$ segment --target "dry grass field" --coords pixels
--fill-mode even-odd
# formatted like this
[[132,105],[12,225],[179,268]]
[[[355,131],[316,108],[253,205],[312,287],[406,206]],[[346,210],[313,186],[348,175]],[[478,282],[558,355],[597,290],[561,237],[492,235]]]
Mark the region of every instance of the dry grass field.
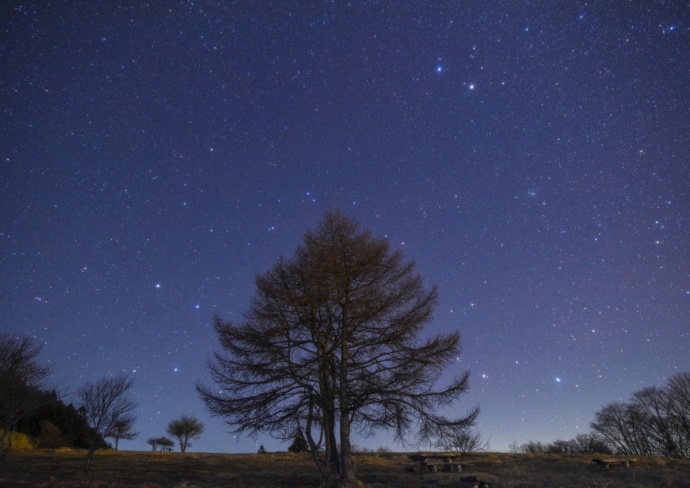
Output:
[[[0,487],[79,488],[93,487],[102,488],[127,487],[151,488],[278,487],[290,488],[319,486],[319,479],[311,458],[304,454],[277,453],[273,454],[220,454],[101,451],[96,454],[90,475],[81,474],[85,453],[72,450],[40,451],[17,451],[5,458],[0,469]],[[406,454],[386,453],[382,454],[358,454],[355,459],[358,474],[361,479],[375,488],[463,487],[472,485],[462,480],[473,475],[494,488],[551,487],[583,487],[612,488],[659,487],[690,488],[690,462],[663,458],[636,458],[629,467],[617,466],[609,469],[592,462],[593,455],[565,455],[482,453],[463,454],[463,473],[414,473],[409,471],[411,464]]]

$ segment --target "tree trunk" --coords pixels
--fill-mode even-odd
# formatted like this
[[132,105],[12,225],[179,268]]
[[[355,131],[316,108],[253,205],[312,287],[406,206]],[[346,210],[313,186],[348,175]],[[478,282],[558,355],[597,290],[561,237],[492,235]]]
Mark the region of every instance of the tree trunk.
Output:
[[352,453],[350,439],[350,424],[349,411],[346,409],[341,410],[340,427],[341,453],[340,451],[340,476],[342,480],[355,480],[355,475],[352,460]]
[[7,452],[11,451],[13,446],[13,442],[14,434],[17,430],[16,429],[17,421],[12,421],[14,422],[9,422],[1,428],[2,432],[2,437],[0,445],[0,451]]
[[[2,431],[2,437],[0,440],[0,450],[3,452],[7,452],[11,450],[12,448],[12,431],[8,431],[4,429]],[[5,446],[5,441],[7,441],[7,443]]]
[[333,376],[333,365],[328,355],[327,349],[324,344],[324,350],[321,352],[319,360],[319,376],[322,416],[325,445],[325,454],[324,459],[327,466],[328,476],[332,476],[339,477],[340,469],[335,431],[335,395],[334,386],[332,382]]
[[[351,428],[350,421],[349,396],[348,371],[349,352],[348,347],[348,336],[345,330],[341,330],[341,339],[340,350],[341,348],[339,387],[340,415],[340,442],[341,446],[340,455],[340,478],[343,480],[355,480],[355,475],[352,463],[352,455],[350,439],[350,432]],[[343,325],[340,326],[344,329],[347,323],[347,310],[343,306],[342,317]]]
[[83,471],[84,474],[88,474],[90,469],[90,466],[95,450],[94,448],[89,448],[86,461],[84,466]]
[[84,474],[88,474],[90,469],[90,465],[93,458],[95,452],[98,446],[98,431],[94,428],[89,439],[89,448],[85,464],[83,471]]
[[334,415],[332,411],[328,412],[324,409],[323,415],[325,434],[326,449],[325,454],[325,458],[329,471],[337,476],[340,472],[340,467],[335,432],[334,433],[335,426]]

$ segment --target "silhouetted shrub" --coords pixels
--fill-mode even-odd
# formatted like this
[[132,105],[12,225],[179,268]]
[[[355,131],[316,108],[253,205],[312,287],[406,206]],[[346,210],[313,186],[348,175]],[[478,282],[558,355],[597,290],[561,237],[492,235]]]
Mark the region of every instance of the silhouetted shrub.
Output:
[[308,444],[301,431],[298,429],[295,434],[294,439],[292,443],[288,448],[288,452],[308,452],[309,448]]
[[[66,404],[60,399],[55,391],[42,393],[45,398],[41,407],[36,410],[33,414],[19,423],[17,429],[33,438],[40,439],[43,433],[41,426],[41,421],[47,421],[58,429],[60,433],[60,440],[55,439],[49,440],[53,444],[58,443],[58,445],[53,445],[49,447],[68,447],[87,448],[89,444],[89,438],[91,432],[82,414],[72,404]],[[109,445],[101,437],[98,441],[98,448],[105,448]],[[43,443],[39,443],[40,447],[47,447]]]

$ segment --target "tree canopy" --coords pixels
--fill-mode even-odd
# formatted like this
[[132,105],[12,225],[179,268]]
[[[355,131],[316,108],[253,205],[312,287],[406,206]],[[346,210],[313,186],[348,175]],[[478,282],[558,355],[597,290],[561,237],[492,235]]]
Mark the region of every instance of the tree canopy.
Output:
[[350,435],[352,427],[365,434],[381,428],[392,429],[398,440],[405,442],[430,443],[443,436],[461,433],[475,421],[479,409],[471,409],[467,415],[452,420],[436,412],[441,408],[451,405],[468,387],[469,372],[464,372],[439,389],[437,383],[443,371],[460,353],[460,334],[456,331],[422,338],[423,328],[430,323],[437,298],[436,287],[425,288],[413,262],[405,262],[401,251],[392,251],[386,239],[373,237],[370,232],[361,230],[358,223],[340,213],[327,213],[315,231],[308,232],[292,258],[282,258],[267,272],[256,279],[256,291],[243,322],[235,323],[215,317],[214,324],[222,349],[209,364],[209,371],[218,388],[196,385],[211,414],[223,417],[235,432],[268,432],[286,440],[292,438],[297,427],[302,431],[325,479],[353,480]]

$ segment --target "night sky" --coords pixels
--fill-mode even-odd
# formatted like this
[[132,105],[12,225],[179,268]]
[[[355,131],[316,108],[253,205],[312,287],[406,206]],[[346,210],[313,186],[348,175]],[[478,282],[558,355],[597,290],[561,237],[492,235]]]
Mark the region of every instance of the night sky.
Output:
[[[210,322],[214,313],[238,321],[250,303],[256,275],[267,271],[280,255],[291,256],[306,230],[316,227],[326,210],[340,209],[414,261],[428,286],[439,285],[440,301],[429,332],[461,330],[464,350],[447,375],[469,369],[471,391],[458,402],[457,415],[480,404],[479,430],[494,450],[506,450],[512,441],[568,439],[587,431],[597,409],[647,386],[662,385],[671,374],[690,370],[690,7],[687,2],[634,1],[630,2],[470,2],[192,1],[116,2],[4,0],[0,10],[0,330],[30,336],[44,346],[39,360],[53,371],[48,381],[73,401],[77,386],[105,375],[128,372],[135,376],[139,438],[121,443],[124,449],[148,449],[146,438],[163,435],[167,422],[186,413],[200,417],[207,430],[191,451],[255,452],[260,443],[270,450],[287,448],[269,437],[233,439],[220,420],[210,418],[193,387],[198,380],[210,384],[204,364],[219,347]],[[359,446],[399,448],[385,431],[369,439],[353,438]]]

